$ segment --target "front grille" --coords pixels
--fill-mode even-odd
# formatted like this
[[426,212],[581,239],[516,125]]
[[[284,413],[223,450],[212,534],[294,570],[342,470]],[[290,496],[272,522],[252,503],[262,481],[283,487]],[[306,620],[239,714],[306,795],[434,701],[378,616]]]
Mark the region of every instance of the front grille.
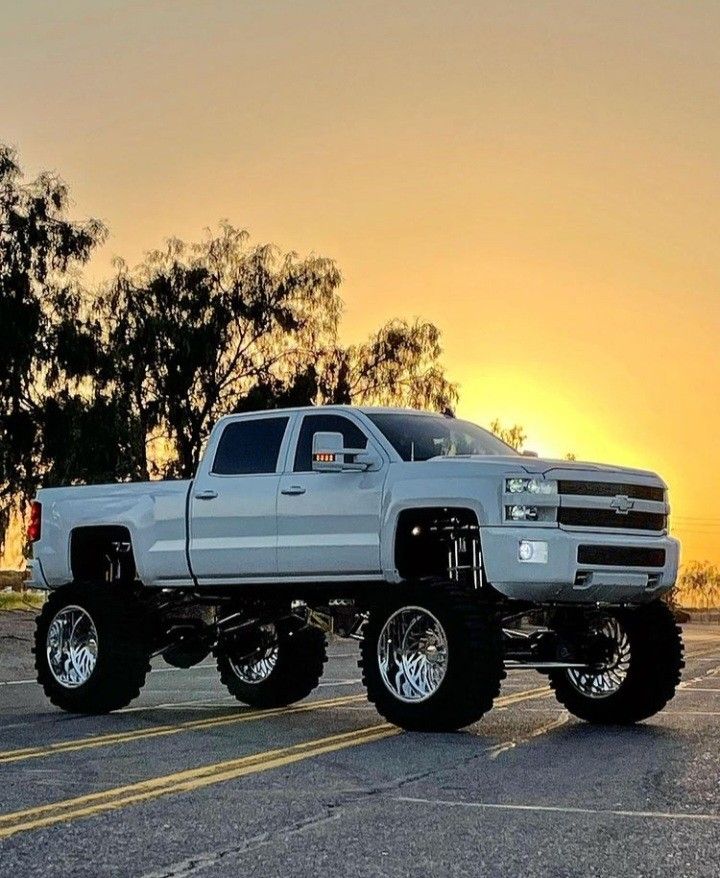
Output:
[[600,566],[645,567],[664,567],[666,553],[664,549],[615,546],[604,546],[582,545],[578,549],[578,563],[587,565]]
[[619,495],[623,495],[630,498],[664,502],[664,488],[657,486],[638,485],[610,482],[566,480],[559,480],[558,485],[558,492],[562,495],[591,496],[613,497]]
[[666,526],[666,515],[658,513],[631,511],[625,514],[619,514],[613,510],[561,507],[558,510],[558,522],[562,525],[591,528],[608,528],[656,531],[662,531]]

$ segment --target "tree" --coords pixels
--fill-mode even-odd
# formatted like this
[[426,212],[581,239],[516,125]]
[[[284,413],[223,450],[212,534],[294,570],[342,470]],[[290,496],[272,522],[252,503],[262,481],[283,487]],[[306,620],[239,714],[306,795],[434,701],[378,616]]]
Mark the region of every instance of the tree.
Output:
[[301,261],[295,254],[283,254],[271,246],[247,247],[247,233],[225,224],[218,234],[192,246],[173,239],[164,250],[152,252],[135,272],[119,261],[115,277],[97,302],[97,325],[89,331],[100,339],[100,381],[124,407],[144,439],[137,468],[147,478],[153,466],[147,449],[158,439],[171,445],[164,471],[187,477],[194,472],[203,442],[214,419],[242,406],[244,399],[287,382],[288,377],[309,366],[317,338],[334,330],[340,307],[336,292],[341,277],[331,260],[314,257]]
[[516,424],[510,427],[503,427],[498,417],[490,423],[490,430],[499,438],[508,445],[518,451],[521,451],[527,437],[523,427]]
[[77,268],[87,261],[93,249],[105,236],[105,228],[96,220],[74,222],[67,218],[68,192],[63,182],[54,175],[42,172],[34,181],[25,182],[14,150],[0,144],[0,325],[3,329],[3,353],[0,359],[0,547],[3,541],[11,510],[18,497],[27,499],[36,488],[42,469],[45,415],[50,391],[62,385],[70,395],[72,381],[56,355],[62,343],[64,317],[77,301],[80,294]]
[[681,569],[677,585],[678,597],[681,605],[708,609],[720,605],[720,570],[714,565],[706,561],[702,562],[693,561],[684,565]]
[[[445,378],[440,362],[440,333],[431,323],[391,321],[363,344],[343,347],[337,339],[342,303],[337,292],[341,275],[332,260],[314,256],[304,259],[268,245],[250,245],[247,232],[226,224],[201,242],[189,245],[173,239],[164,250],[152,252],[134,272],[120,261],[115,276],[97,303],[96,322],[86,330],[99,344],[98,379],[114,400],[121,400],[128,417],[145,440],[135,469],[146,477],[152,473],[192,476],[211,425],[221,414],[294,405],[371,402],[444,408],[456,401],[457,389]],[[160,463],[150,449],[161,446],[167,452]]]
[[433,409],[439,411],[450,409],[456,404],[458,396],[457,387],[446,379],[441,363],[442,348],[440,342],[440,332],[435,325],[417,320],[411,323],[403,320],[395,320],[386,324],[365,343],[344,348],[336,347],[333,356],[336,367],[336,381],[322,401],[401,406]]
[[385,403],[444,409],[454,405],[458,390],[444,376],[439,330],[429,322],[390,321],[362,344],[342,346],[338,333],[342,304],[338,291],[341,275],[332,260],[314,256],[304,259],[269,245],[250,245],[247,233],[226,223],[195,245],[171,240],[163,250],[151,252],[136,270],[118,260],[113,278],[93,295],[82,287],[80,271],[107,232],[98,220],[75,222],[68,218],[68,190],[56,176],[44,173],[26,183],[13,150],[0,145],[0,325],[5,330],[0,368],[0,549],[12,508],[21,509],[37,487],[166,475],[190,476],[194,471],[205,439],[216,417],[233,411],[334,402]]

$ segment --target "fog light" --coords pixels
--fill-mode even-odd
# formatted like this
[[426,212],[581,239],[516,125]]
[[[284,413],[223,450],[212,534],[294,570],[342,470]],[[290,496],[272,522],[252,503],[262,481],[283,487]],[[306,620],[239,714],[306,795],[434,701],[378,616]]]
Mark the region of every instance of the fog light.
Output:
[[537,507],[520,505],[514,505],[507,508],[507,513],[510,519],[517,521],[536,520],[538,516]]
[[548,563],[548,543],[544,541],[535,541],[523,540],[519,542],[518,553],[518,560],[525,563]]

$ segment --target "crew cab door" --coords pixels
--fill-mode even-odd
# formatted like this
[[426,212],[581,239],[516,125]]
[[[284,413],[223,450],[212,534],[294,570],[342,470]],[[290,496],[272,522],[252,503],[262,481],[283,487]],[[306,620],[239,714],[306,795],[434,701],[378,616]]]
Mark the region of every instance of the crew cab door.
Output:
[[288,459],[287,472],[281,477],[278,501],[278,567],[280,575],[308,577],[318,576],[361,577],[380,574],[380,524],[382,492],[387,467],[385,463],[377,470],[364,472],[312,472],[312,439],[315,432],[338,432],[343,434],[345,448],[364,448],[372,441],[362,428],[361,422],[343,414],[304,414],[295,434],[296,439]]
[[189,518],[189,558],[192,571],[200,585],[232,584],[244,580],[271,577],[277,573],[277,540],[276,509],[280,472],[286,449],[286,437],[291,417],[271,414],[233,419],[220,423],[217,437],[212,437],[190,493]]

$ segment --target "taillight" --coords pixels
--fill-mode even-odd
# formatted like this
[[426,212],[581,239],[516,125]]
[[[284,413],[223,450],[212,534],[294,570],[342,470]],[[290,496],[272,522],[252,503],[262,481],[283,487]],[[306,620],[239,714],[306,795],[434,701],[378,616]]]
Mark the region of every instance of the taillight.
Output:
[[27,537],[29,542],[35,542],[39,540],[41,536],[41,526],[42,506],[39,501],[32,501],[30,511],[30,516],[27,529]]

